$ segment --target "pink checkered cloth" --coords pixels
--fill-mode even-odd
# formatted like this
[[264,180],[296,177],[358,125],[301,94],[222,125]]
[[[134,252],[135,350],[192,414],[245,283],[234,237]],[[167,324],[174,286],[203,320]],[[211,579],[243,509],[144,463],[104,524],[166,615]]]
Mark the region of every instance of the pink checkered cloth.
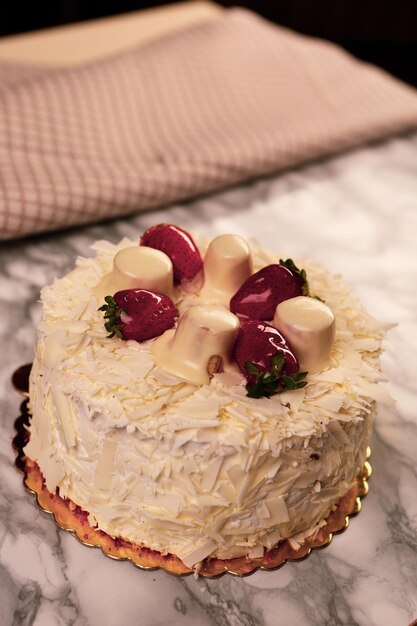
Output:
[[220,17],[108,59],[73,68],[45,69],[0,64],[0,238],[5,239],[106,219],[180,200],[326,155],[417,126],[417,92],[374,67],[360,63],[334,45],[305,37],[275,26],[244,10],[230,10]]

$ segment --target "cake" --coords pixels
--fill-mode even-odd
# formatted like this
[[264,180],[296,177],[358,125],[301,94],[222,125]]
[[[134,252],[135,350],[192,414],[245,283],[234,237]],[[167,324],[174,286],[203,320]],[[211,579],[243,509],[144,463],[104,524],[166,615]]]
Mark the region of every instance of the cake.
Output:
[[192,235],[173,225],[159,225],[146,232],[140,243],[124,239],[116,245],[101,240],[93,245],[95,257],[78,259],[75,269],[42,290],[43,311],[30,380],[30,439],[25,448],[26,457],[39,467],[46,489],[85,510],[91,527],[164,555],[176,555],[187,568],[199,568],[206,559],[258,558],[287,538],[295,548],[319,531],[344,496],[348,493],[365,461],[377,401],[388,399],[378,363],[385,327],[370,317],[339,278],[309,260],[284,261],[255,242],[225,234],[210,242],[198,234]]

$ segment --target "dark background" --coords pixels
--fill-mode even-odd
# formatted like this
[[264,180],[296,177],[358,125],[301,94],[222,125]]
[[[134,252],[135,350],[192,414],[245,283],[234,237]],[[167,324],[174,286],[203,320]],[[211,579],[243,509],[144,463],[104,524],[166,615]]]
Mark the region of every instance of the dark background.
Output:
[[[405,81],[417,86],[417,0],[278,0],[252,1],[246,0],[233,2],[219,1],[222,6],[243,6],[251,9],[278,23],[300,32],[334,41],[358,57],[376,64]],[[41,0],[37,2],[0,2],[0,36],[126,12],[171,3],[134,0]]]

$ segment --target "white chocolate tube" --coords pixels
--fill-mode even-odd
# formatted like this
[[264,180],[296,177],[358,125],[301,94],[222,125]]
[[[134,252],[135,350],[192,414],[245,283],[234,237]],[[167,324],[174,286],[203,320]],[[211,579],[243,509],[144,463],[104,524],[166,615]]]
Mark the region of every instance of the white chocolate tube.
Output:
[[153,343],[152,349],[156,363],[164,370],[194,384],[207,384],[210,379],[208,368],[210,359],[215,355],[221,357],[225,369],[232,368],[231,359],[233,347],[239,328],[239,321],[237,317],[225,308],[207,305],[197,305],[189,308],[180,319],[177,329],[167,331]]
[[291,346],[299,362],[301,371],[307,371],[314,374],[322,370],[329,365],[331,349],[334,342],[335,332],[335,318],[331,309],[324,303],[311,297],[299,296],[281,302],[276,309],[273,324],[284,336]]
[[250,250],[246,241],[237,235],[230,234],[226,234],[216,237],[209,245],[204,260],[204,267],[205,283],[200,295],[207,301],[216,301],[228,304],[231,298],[243,283],[252,273],[252,262]]
[[126,289],[136,289],[143,288],[173,297],[173,269],[172,262],[166,254],[158,250],[143,246],[132,246],[121,250],[115,256],[113,262],[113,270],[103,278],[93,291],[101,301],[106,295],[113,295],[118,291]]

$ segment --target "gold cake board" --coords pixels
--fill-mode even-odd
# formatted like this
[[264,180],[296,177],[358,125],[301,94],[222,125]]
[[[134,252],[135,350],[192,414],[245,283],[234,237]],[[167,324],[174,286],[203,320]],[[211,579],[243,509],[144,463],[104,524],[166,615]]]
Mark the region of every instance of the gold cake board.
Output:
[[[42,510],[52,515],[58,527],[72,533],[83,545],[100,548],[105,555],[116,560],[129,560],[138,568],[146,570],[162,569],[173,575],[182,576],[192,574],[195,570],[188,568],[177,556],[170,554],[163,554],[141,545],[133,543],[119,537],[115,538],[89,524],[88,513],[69,499],[49,492],[37,463],[25,456],[23,450],[30,437],[28,429],[29,422],[28,399],[21,404],[21,414],[15,422],[16,435],[12,443],[17,453],[16,467],[24,473],[24,484],[28,491],[36,495],[37,503]],[[212,578],[228,573],[238,576],[248,575],[259,569],[272,570],[283,566],[286,562],[304,559],[315,549],[321,549],[329,545],[334,534],[342,533],[348,526],[350,517],[358,514],[361,509],[361,499],[368,494],[368,480],[373,470],[367,460],[350,490],[339,501],[336,507],[326,519],[326,524],[305,540],[297,550],[292,547],[288,540],[282,540],[272,549],[264,551],[263,557],[257,558],[242,557],[231,559],[208,558],[203,561],[198,572],[201,576]],[[12,379],[14,385],[18,392],[27,397],[30,365],[26,365],[15,372]],[[370,448],[368,448],[367,459],[370,455]]]

